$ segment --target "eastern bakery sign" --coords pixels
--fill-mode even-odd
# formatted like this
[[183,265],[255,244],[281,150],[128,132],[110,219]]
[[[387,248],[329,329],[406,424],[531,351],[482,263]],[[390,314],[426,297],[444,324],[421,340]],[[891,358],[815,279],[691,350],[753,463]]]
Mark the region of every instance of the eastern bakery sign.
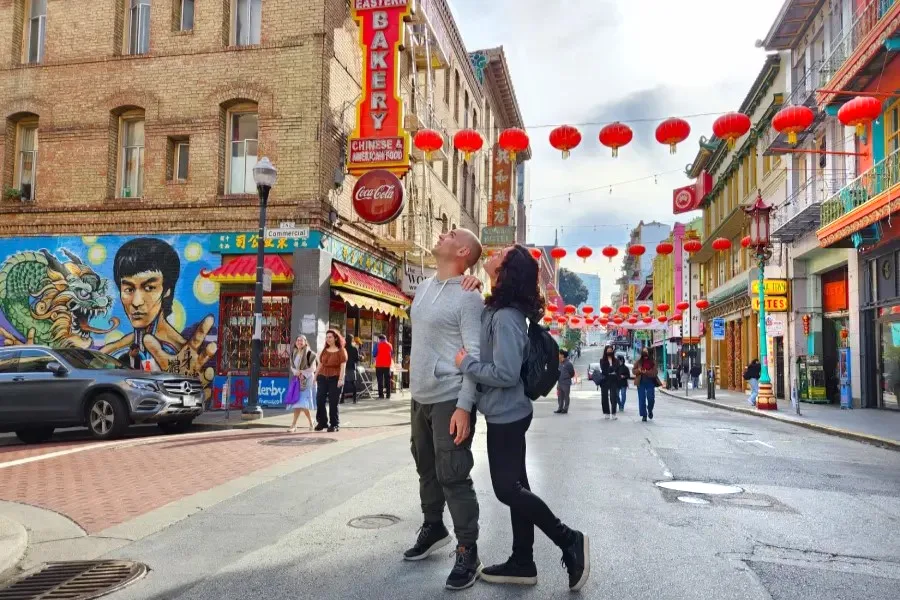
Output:
[[399,78],[400,72],[400,46],[403,42],[404,20],[410,15],[412,0],[351,0],[352,14],[359,27],[363,61],[363,82],[360,100],[357,106],[356,127],[349,139],[348,171],[356,176],[372,169],[386,169],[401,177],[409,170],[410,136],[403,126],[403,104],[400,94]]

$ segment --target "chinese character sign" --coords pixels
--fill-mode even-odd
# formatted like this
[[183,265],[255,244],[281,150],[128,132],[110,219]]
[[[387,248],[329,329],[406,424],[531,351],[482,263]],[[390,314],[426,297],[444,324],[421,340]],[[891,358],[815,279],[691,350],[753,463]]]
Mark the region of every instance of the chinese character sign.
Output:
[[495,145],[493,151],[493,163],[491,187],[491,197],[488,208],[488,227],[505,227],[510,225],[510,218],[513,172],[514,164],[510,159],[509,152]]

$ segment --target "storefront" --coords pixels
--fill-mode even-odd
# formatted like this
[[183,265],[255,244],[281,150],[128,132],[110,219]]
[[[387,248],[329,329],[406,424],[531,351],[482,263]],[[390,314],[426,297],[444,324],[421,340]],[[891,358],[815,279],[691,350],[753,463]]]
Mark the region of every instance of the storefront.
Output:
[[900,240],[895,240],[860,258],[863,283],[861,309],[862,373],[876,373],[875,377],[862,377],[863,406],[869,408],[900,409],[898,402],[900,395],[900,291],[898,287],[900,251]]
[[706,331],[706,342],[708,364],[716,369],[716,376],[719,388],[740,391],[744,391],[743,369],[753,357],[758,357],[758,329],[754,320],[755,316],[751,309],[751,301],[748,291],[748,279],[746,273],[720,287],[707,298],[712,305],[702,313]]
[[841,353],[849,350],[849,304],[848,269],[847,264],[820,274],[822,315],[821,362],[825,379],[826,397],[830,403],[840,403],[840,379],[839,368]]

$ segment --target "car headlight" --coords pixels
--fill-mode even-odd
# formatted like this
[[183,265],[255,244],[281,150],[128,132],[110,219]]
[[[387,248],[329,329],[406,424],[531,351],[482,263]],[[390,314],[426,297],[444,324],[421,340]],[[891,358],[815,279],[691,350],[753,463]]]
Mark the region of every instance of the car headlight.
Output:
[[151,380],[139,379],[126,379],[125,383],[131,387],[137,389],[147,391],[160,391],[157,383]]

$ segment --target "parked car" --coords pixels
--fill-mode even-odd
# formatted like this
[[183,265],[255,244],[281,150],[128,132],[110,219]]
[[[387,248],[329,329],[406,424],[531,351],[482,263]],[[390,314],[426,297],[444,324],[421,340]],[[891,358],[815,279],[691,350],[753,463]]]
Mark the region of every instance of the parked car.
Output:
[[56,428],[87,427],[95,438],[103,440],[119,437],[134,423],[156,423],[166,433],[183,432],[203,410],[204,392],[200,380],[172,374],[129,370],[123,363],[110,356],[96,351],[74,348],[60,349],[27,345],[0,348],[0,432],[15,432],[18,438],[25,443],[40,443],[50,438]]
[[589,363],[589,365],[587,369],[587,380],[592,380],[592,376],[594,371],[600,369],[600,365],[598,361],[593,363]]

